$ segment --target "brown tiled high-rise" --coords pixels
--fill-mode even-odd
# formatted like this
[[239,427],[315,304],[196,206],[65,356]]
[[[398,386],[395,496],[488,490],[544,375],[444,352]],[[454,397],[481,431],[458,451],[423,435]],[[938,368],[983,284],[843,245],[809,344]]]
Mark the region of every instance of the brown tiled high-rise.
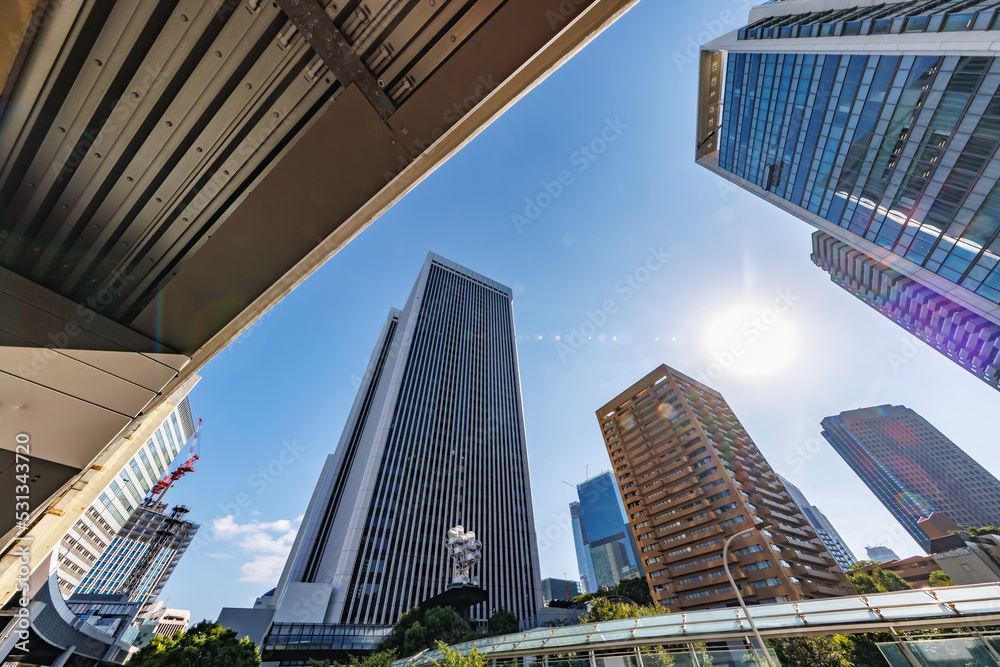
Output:
[[736,605],[736,596],[723,571],[722,552],[726,539],[765,520],[772,526],[732,541],[728,557],[731,570],[747,603],[763,603],[847,595],[855,592],[720,393],[663,364],[599,409],[597,415],[643,562],[653,599],[674,611]]

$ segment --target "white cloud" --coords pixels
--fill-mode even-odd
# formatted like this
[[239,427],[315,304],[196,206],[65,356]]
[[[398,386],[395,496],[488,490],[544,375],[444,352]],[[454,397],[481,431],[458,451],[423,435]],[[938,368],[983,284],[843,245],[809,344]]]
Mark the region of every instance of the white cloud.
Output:
[[[240,567],[241,581],[269,584],[274,584],[279,577],[303,516],[291,520],[283,519],[271,522],[263,522],[256,520],[242,524],[236,521],[233,516],[229,515],[212,521],[212,527],[216,540],[227,541],[232,544],[232,550],[228,552],[229,556],[248,558]],[[210,554],[214,558],[223,558],[227,554]]]

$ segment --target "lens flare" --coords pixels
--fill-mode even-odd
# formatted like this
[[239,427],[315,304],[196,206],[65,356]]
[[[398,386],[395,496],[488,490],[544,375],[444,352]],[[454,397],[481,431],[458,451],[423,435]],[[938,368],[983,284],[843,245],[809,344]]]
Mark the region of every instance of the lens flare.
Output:
[[671,419],[674,415],[676,411],[673,405],[665,402],[657,405],[657,410],[660,415],[663,419],[667,420]]
[[910,492],[901,492],[896,494],[895,501],[898,507],[905,512],[913,516],[928,516],[934,511],[932,503],[926,498],[918,493]]

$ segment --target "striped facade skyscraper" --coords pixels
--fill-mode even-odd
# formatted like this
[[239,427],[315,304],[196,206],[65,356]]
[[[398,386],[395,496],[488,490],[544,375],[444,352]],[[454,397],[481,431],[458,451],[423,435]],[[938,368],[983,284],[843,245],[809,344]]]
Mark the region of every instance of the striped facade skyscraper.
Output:
[[[391,310],[367,368],[336,451],[328,457],[275,591],[264,605],[274,611],[263,657],[291,649],[297,638],[321,628],[317,641],[322,648],[352,648],[341,638],[322,639],[322,625],[351,626],[351,632],[382,634],[407,610],[446,590],[453,577],[444,542],[448,528],[460,524],[482,541],[482,561],[472,569],[489,599],[471,609],[471,620],[484,623],[497,608],[507,609],[524,621],[536,615],[542,603],[510,289],[431,252],[403,310]],[[363,649],[379,639],[375,636],[352,646]]]
[[873,0],[790,0],[751,7],[749,24],[702,46],[696,162],[820,230],[813,242],[813,259],[837,283],[995,388],[1000,388],[1000,103],[1000,59],[994,30],[1000,28],[1000,1],[922,0],[908,2]]

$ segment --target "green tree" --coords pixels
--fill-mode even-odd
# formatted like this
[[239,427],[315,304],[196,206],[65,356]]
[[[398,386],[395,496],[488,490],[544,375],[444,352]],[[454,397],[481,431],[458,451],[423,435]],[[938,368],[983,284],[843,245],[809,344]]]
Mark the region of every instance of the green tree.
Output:
[[467,655],[462,655],[459,651],[452,649],[444,643],[439,641],[436,646],[442,653],[442,661],[432,660],[435,667],[484,667],[486,662],[485,656],[474,645]]
[[616,586],[608,592],[608,595],[616,595],[628,598],[641,605],[652,605],[654,602],[650,592],[649,584],[645,576],[640,578],[628,579],[623,580]]
[[588,593],[573,597],[570,603],[575,604],[589,601],[596,598],[604,597],[619,596],[628,598],[639,604],[643,604],[650,605],[654,603],[648,584],[648,580],[644,577],[621,580],[617,586],[605,591],[599,591],[595,593]]
[[847,574],[847,577],[858,593],[863,595],[876,593],[879,592],[877,585],[869,572],[856,572]]
[[605,597],[595,599],[590,610],[581,619],[581,623],[590,623],[652,615],[665,614],[669,612],[668,608],[657,605],[641,605],[633,603],[612,600]]
[[389,650],[379,650],[360,659],[353,655],[349,655],[349,665],[352,667],[388,667],[397,659],[397,652],[394,648]]
[[129,660],[130,667],[248,667],[260,665],[256,645],[246,637],[240,639],[232,628],[224,628],[218,624],[205,620],[181,633],[177,633],[170,638],[156,636]]
[[863,595],[868,594],[906,590],[911,589],[911,585],[894,572],[876,567],[869,572],[862,572],[854,571],[847,573],[847,577],[854,586],[858,593]]
[[897,574],[890,570],[884,570],[880,568],[876,568],[872,573],[872,577],[880,592],[888,592],[905,590],[909,590],[913,587]]
[[852,648],[851,642],[846,636],[840,635],[833,636],[814,636],[767,640],[766,644],[768,648],[773,649],[782,667],[853,667],[855,663],[850,660]]
[[931,573],[929,577],[929,582],[931,587],[953,586],[957,584],[942,570],[938,570]]
[[994,526],[984,526],[982,527],[971,527],[967,530],[967,534],[972,537],[987,535],[1000,535],[1000,527]]
[[412,655],[424,649],[433,648],[439,640],[449,644],[461,643],[480,636],[450,607],[437,607],[426,610],[414,608],[404,613],[393,627],[393,631],[378,647],[380,651],[395,649],[400,655],[407,656]]
[[849,567],[848,572],[852,572],[864,567],[872,565],[880,565],[882,561],[864,560],[857,561]]
[[413,655],[425,648],[428,648],[428,633],[424,626],[418,621],[403,632],[403,654],[408,656]]
[[497,636],[515,633],[521,629],[517,618],[511,611],[501,608],[494,612],[488,622],[488,632],[489,636]]

